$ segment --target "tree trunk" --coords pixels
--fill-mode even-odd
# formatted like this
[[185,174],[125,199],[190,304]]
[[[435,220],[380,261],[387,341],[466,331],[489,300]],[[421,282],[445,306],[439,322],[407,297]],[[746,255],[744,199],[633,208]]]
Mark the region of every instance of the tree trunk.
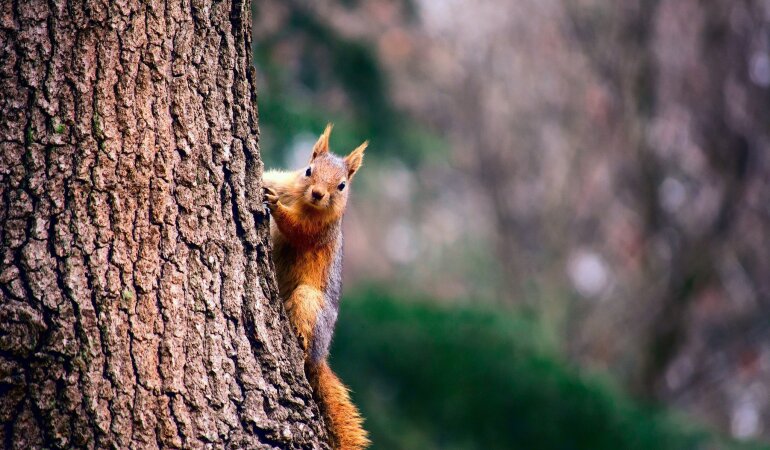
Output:
[[260,193],[262,166],[259,154],[254,73],[250,53],[250,7],[247,1],[157,1],[3,0],[0,20],[0,297],[0,435],[6,448],[142,448],[169,447],[328,448],[325,428],[304,375],[302,355],[279,300],[270,261],[267,221]]

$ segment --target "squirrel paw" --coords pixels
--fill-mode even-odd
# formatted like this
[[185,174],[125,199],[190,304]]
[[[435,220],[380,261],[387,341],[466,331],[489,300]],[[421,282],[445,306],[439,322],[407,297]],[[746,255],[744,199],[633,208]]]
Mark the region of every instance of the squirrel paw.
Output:
[[277,194],[274,190],[268,187],[263,187],[264,198],[266,206],[270,209],[271,212],[275,210],[280,204],[279,196]]
[[296,336],[298,337],[300,345],[303,351],[308,349],[308,344],[307,340],[301,333],[299,329],[300,328],[294,327],[294,331]]
[[300,338],[300,345],[303,351],[308,351],[309,347],[307,340],[304,338]]

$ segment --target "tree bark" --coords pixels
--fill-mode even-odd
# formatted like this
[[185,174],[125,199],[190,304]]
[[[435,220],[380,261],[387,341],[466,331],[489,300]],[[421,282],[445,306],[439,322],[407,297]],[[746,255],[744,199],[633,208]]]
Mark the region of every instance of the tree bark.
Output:
[[4,0],[0,16],[0,319],[0,438],[6,448],[172,448],[328,448],[325,428],[304,375],[301,352],[279,300],[269,257],[270,246],[266,212],[262,204],[254,71],[250,53],[250,6],[248,1],[170,1]]

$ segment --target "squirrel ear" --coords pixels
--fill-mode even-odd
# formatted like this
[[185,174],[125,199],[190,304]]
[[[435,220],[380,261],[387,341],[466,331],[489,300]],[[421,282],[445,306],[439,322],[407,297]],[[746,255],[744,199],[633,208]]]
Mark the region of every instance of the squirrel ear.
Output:
[[360,167],[362,165],[363,157],[364,152],[368,145],[368,141],[365,141],[344,158],[346,165],[348,169],[348,179],[351,179]]
[[321,154],[329,152],[329,142],[330,134],[334,124],[328,123],[324,131],[321,135],[318,140],[315,144],[313,148],[313,153],[311,159],[311,161]]

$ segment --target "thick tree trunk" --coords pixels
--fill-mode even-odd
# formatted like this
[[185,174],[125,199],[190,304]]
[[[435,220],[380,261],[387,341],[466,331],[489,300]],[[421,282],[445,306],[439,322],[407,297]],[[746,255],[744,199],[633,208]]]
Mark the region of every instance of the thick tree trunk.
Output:
[[259,155],[254,76],[250,63],[250,6],[238,0],[147,1],[3,0],[0,15],[0,289],[0,435],[6,448],[137,447],[172,447],[327,448],[325,429],[304,376],[301,353],[279,301],[270,264],[267,222],[259,191],[262,166]]

